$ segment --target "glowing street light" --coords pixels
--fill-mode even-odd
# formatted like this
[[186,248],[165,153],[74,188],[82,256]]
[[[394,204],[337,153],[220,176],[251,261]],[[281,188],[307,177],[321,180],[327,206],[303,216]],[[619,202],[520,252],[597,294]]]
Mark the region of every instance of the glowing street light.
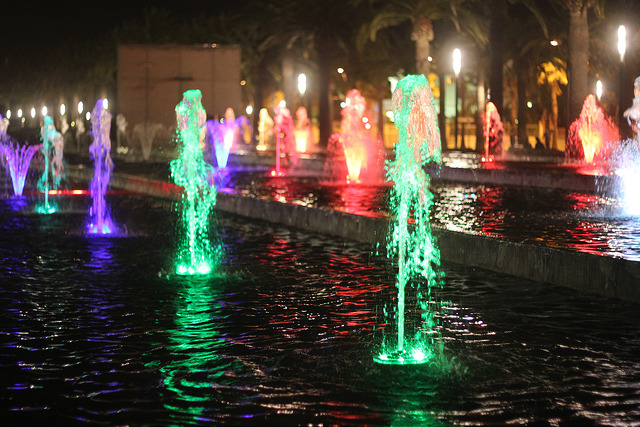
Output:
[[34,118],[35,118],[36,114],[36,110],[35,107],[32,107],[30,113],[31,117]]
[[18,118],[22,118],[23,114],[23,113],[22,109],[18,109],[17,114]]
[[6,114],[6,118],[9,119],[11,118],[11,110],[7,110]]
[[619,55],[620,53],[620,61],[624,63],[624,56],[626,49],[626,29],[624,25],[620,25],[618,28],[618,44],[617,44]]
[[455,76],[455,94],[454,98],[455,108],[454,133],[454,148],[457,148],[458,144],[458,77],[461,70],[461,50],[457,48],[453,50],[453,69]]
[[625,91],[624,84],[624,56],[626,49],[626,29],[624,25],[620,25],[617,32],[618,38],[617,48],[620,55],[620,91],[618,99],[619,99],[619,129],[622,137],[624,138],[628,132],[627,131],[628,126],[625,125],[624,110],[625,101],[626,97],[624,95]]
[[104,109],[108,109],[109,107],[109,103],[107,98],[104,98],[103,101],[103,107]]
[[601,81],[599,79],[596,83],[596,92],[597,100],[600,101],[603,93],[603,85]]
[[82,114],[83,110],[83,103],[84,102],[80,101],[77,106],[78,114]]
[[43,106],[41,112],[43,117],[47,115],[48,111],[48,110],[47,106]]
[[60,113],[63,117],[65,115],[66,111],[66,107],[64,103],[60,105]]
[[301,72],[298,76],[298,90],[301,96],[304,96],[306,92],[307,86],[307,78],[305,74]]

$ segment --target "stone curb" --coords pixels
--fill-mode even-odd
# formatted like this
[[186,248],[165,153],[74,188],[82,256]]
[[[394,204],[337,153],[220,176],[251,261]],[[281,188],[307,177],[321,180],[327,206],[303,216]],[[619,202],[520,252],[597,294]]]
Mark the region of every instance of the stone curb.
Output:
[[[608,257],[543,246],[519,243],[497,238],[456,232],[440,229],[434,230],[443,261],[481,268],[535,281],[565,286],[587,292],[628,301],[640,302],[640,263],[619,258]],[[245,197],[218,192],[216,209],[250,218],[257,219],[373,245],[380,243],[383,248],[390,223],[387,219],[362,216],[326,209],[312,208],[265,199]],[[133,175],[113,174],[110,183],[111,187],[123,189],[158,197],[177,200],[182,192],[174,184]],[[86,170],[73,169],[66,172],[72,178],[84,180],[91,179]]]

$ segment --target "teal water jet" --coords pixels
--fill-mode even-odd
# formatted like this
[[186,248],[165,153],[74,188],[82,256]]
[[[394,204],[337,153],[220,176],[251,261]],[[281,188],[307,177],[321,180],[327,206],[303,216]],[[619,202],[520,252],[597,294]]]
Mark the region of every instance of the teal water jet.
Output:
[[43,173],[38,183],[38,187],[44,194],[44,202],[36,208],[37,212],[47,214],[54,213],[56,208],[49,200],[49,193],[50,189],[57,189],[62,178],[62,158],[63,140],[61,135],[56,129],[52,118],[47,114],[43,120],[43,124],[41,128],[42,152],[44,159],[44,168]]
[[[410,75],[399,81],[393,95],[393,109],[395,125],[398,129],[398,140],[395,145],[395,158],[387,166],[387,177],[393,184],[390,205],[393,221],[387,244],[387,256],[398,260],[398,272],[396,278],[397,291],[396,336],[395,343],[389,336],[385,336],[379,353],[374,356],[374,361],[383,364],[418,364],[430,362],[435,355],[435,314],[431,308],[431,289],[438,284],[439,275],[436,269],[440,263],[440,254],[429,223],[429,210],[433,203],[433,196],[429,189],[431,180],[422,167],[429,162],[439,162],[441,158],[441,144],[433,96],[427,80],[423,75]],[[405,329],[406,293],[409,285],[415,294],[416,308],[420,313],[420,325],[409,335]],[[410,218],[414,224],[409,225]]]
[[206,121],[206,113],[201,103],[201,90],[190,90],[183,93],[183,99],[176,107],[178,138],[180,144],[180,157],[170,163],[171,175],[175,183],[184,189],[181,199],[181,226],[177,258],[176,273],[183,275],[210,274],[218,260],[218,254],[211,244],[209,236],[209,216],[216,201],[216,193],[215,186],[211,185],[209,179],[213,172],[213,168],[205,162],[203,153],[204,128]]

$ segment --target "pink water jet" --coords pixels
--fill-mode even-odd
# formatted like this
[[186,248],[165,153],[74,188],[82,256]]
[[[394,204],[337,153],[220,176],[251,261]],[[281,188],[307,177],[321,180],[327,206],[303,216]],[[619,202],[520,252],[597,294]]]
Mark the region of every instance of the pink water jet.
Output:
[[579,118],[573,122],[570,128],[565,151],[565,157],[569,160],[577,160],[582,159],[587,163],[601,162],[606,160],[616,144],[620,139],[619,131],[612,121],[597,104],[594,96],[590,93],[587,97],[583,105]]
[[275,108],[274,132],[276,139],[276,163],[275,168],[271,173],[272,176],[281,176],[285,174],[282,169],[281,158],[284,152],[284,167],[289,168],[295,166],[297,162],[297,153],[295,147],[294,126],[292,117],[289,110],[284,103]]
[[[352,89],[347,95],[342,112],[341,133],[333,134],[329,142],[326,170],[334,176],[345,177],[347,183],[356,183],[381,180],[382,175],[384,158],[382,144],[373,126],[367,110],[367,105],[365,99],[357,89]],[[340,166],[342,158],[342,153],[346,170],[346,174],[340,170]]]
[[485,146],[483,161],[490,161],[494,158],[492,157],[501,155],[504,130],[502,121],[496,107],[492,102],[488,102],[485,111],[482,115],[484,143],[484,148]]

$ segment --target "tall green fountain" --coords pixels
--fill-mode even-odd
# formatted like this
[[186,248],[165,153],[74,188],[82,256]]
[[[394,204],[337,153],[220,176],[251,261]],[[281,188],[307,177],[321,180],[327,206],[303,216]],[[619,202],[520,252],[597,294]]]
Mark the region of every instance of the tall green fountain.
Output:
[[170,163],[171,175],[177,185],[183,188],[181,200],[181,215],[178,240],[178,250],[176,262],[176,273],[183,275],[209,274],[214,268],[218,261],[218,255],[211,243],[209,233],[209,216],[216,202],[216,191],[209,178],[212,174],[213,168],[204,161],[203,151],[204,128],[206,121],[206,113],[201,102],[201,90],[190,90],[183,93],[183,101],[176,106],[177,128],[180,147],[180,157]]
[[[390,204],[393,220],[387,244],[387,257],[398,261],[398,271],[396,276],[397,298],[397,309],[391,325],[395,324],[395,334],[386,334],[379,352],[374,357],[374,361],[383,364],[417,364],[430,362],[434,355],[435,315],[431,308],[432,288],[438,284],[438,269],[440,262],[440,254],[429,223],[429,210],[433,203],[433,196],[430,190],[430,178],[422,167],[427,163],[441,161],[441,144],[434,101],[427,79],[422,75],[409,75],[398,82],[392,98],[395,125],[398,129],[398,140],[395,145],[395,158],[387,166],[387,178],[393,182]],[[408,310],[419,310],[419,325],[410,331],[405,330],[407,320],[405,315]],[[407,307],[407,294],[409,290],[415,303],[417,307]]]

